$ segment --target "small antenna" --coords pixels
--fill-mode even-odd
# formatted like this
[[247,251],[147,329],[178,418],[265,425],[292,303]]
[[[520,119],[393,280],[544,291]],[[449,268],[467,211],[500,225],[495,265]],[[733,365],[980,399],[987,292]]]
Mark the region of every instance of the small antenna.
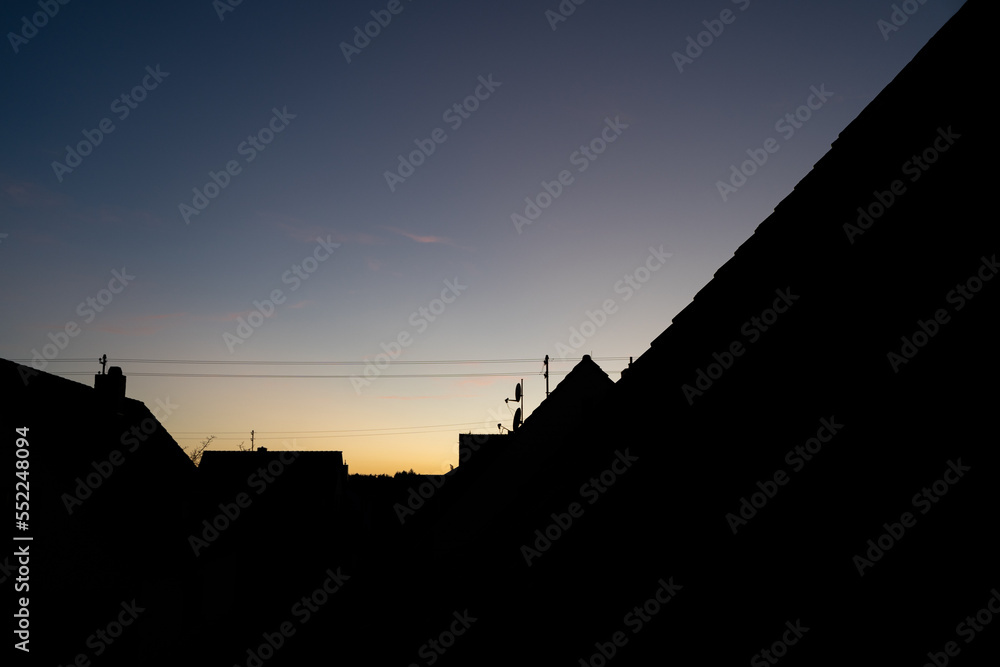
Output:
[[101,374],[103,375],[106,373],[107,355],[105,354],[98,360],[101,365],[102,365],[102,369]]
[[544,359],[544,365],[545,367],[544,376],[546,384],[546,397],[548,397],[550,392],[549,391],[549,355],[546,355]]

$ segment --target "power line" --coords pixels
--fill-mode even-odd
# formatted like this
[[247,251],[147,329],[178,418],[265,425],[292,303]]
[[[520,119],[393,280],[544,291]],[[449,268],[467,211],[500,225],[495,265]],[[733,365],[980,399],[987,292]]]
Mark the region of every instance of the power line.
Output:
[[[217,360],[153,359],[111,359],[114,363],[125,364],[224,365],[247,366],[372,366],[383,368],[372,360],[358,361],[335,361]],[[155,372],[130,370],[128,376],[140,377],[259,378],[292,379],[348,379],[358,377],[356,374],[249,374],[170,372]],[[476,377],[513,377],[542,375],[544,371],[526,371],[467,373],[412,373],[380,374],[379,377],[392,378],[453,378]],[[521,358],[502,359],[411,360],[391,361],[392,365],[437,365],[441,366],[477,364],[542,363],[543,359]],[[64,358],[47,360],[48,362],[77,363],[94,363],[95,358]],[[76,376],[91,375],[91,371],[59,371],[55,373],[64,376]],[[624,361],[630,357],[594,357],[593,361]],[[579,358],[550,358],[550,362],[580,362]],[[569,371],[556,371],[549,374],[556,376],[565,376]],[[18,363],[31,363],[33,359],[10,359]]]
[[[266,438],[258,438],[258,440],[268,440],[272,441],[286,439],[294,440],[307,439],[343,438],[366,437],[382,437],[412,435],[442,433],[454,433],[454,429],[443,429],[445,430],[421,431],[408,431],[388,433],[374,433],[342,434],[319,436],[300,436],[292,438],[287,438],[280,436],[274,436]],[[177,440],[202,440],[206,436],[172,436]],[[221,436],[214,439],[217,440],[245,440],[246,436]]]
[[[358,429],[321,430],[303,431],[279,431],[269,432],[255,431],[256,435],[270,436],[271,438],[291,434],[324,434],[347,433],[381,431],[386,431],[402,429],[450,427],[473,425],[482,423],[481,422],[466,422],[445,424],[423,425],[412,425],[397,427],[389,427]],[[199,431],[175,431],[171,435],[198,434],[202,433]],[[216,431],[213,433],[232,434],[245,434],[247,431]],[[320,435],[314,437],[326,437]]]
[[[418,426],[387,427],[370,429],[350,429],[323,431],[296,431],[256,432],[257,436],[264,440],[285,440],[367,437],[380,437],[445,433],[455,433],[454,428],[441,429],[440,427],[484,426],[484,422],[476,421],[447,424],[441,424]],[[215,436],[215,440],[225,441],[246,440],[245,431],[219,431],[213,432],[209,429],[204,431],[185,431],[171,432],[171,436],[178,440],[200,440],[206,437],[203,433]],[[434,428],[440,430],[399,430],[402,429],[427,429]],[[325,435],[300,435],[298,434],[321,433]],[[219,432],[225,435],[214,435]]]
[[[352,366],[374,364],[374,360],[354,361],[273,361],[223,360],[219,361],[207,360],[178,360],[156,359],[115,359],[120,363],[162,363],[202,365],[293,365],[318,366]],[[525,358],[517,359],[471,359],[449,360],[394,360],[390,362],[396,365],[441,365],[483,363],[529,363],[541,360]]]
[[[196,365],[294,365],[317,366],[364,366],[376,363],[372,360],[352,361],[283,361],[265,360],[261,361],[239,360],[194,360],[172,359],[130,359],[109,357],[107,361],[119,363]],[[394,360],[390,362],[394,365],[443,365],[503,363],[542,363],[542,358],[510,358],[506,359],[469,359],[447,360]],[[45,361],[51,363],[94,363],[96,358],[56,358]],[[626,360],[630,357],[592,357],[593,361],[619,361]],[[558,358],[552,357],[550,362],[579,362],[582,358]],[[9,359],[17,363],[33,362],[33,359]]]
[[[236,374],[214,373],[170,373],[140,372],[130,371],[127,376],[134,377],[163,377],[238,378],[317,379],[357,378],[363,376],[342,374],[332,375],[306,374]],[[517,372],[489,373],[428,373],[406,374],[379,374],[378,378],[449,378],[472,377],[519,377],[535,375],[541,375],[542,371],[521,371]],[[66,376],[88,376],[94,374],[86,371],[61,371],[55,374]],[[566,375],[570,371],[552,372],[553,375]]]

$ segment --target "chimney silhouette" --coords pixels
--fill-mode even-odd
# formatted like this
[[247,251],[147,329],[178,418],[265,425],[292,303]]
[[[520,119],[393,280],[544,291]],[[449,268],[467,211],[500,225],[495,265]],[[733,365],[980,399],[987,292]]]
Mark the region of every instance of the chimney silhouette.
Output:
[[95,374],[95,389],[99,402],[110,407],[116,411],[120,409],[122,400],[125,396],[126,377],[123,374],[121,367],[112,366],[106,374],[104,373]]

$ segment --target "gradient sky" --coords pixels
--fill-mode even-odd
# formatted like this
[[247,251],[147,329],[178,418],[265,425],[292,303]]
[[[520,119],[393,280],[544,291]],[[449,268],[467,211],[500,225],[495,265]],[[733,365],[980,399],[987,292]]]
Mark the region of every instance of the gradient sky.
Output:
[[[493,432],[512,417],[503,400],[523,376],[528,415],[544,396],[541,358],[552,356],[553,388],[581,355],[592,354],[615,381],[630,356],[638,356],[825,152],[838,135],[963,3],[928,0],[897,29],[884,34],[877,22],[891,20],[892,3],[854,0],[673,2],[588,0],[552,27],[560,2],[389,1],[339,2],[246,0],[219,15],[225,1],[68,3],[36,30],[23,24],[40,10],[37,0],[4,2],[0,174],[0,357],[26,360],[56,337],[66,344],[44,369],[89,384],[103,354],[125,369],[129,394],[150,406],[176,405],[161,421],[185,448],[215,433],[213,448],[236,448],[255,429],[259,446],[343,450],[353,473],[442,472],[456,463],[458,432]],[[401,334],[410,344],[365,387],[346,378],[300,379],[140,376],[138,372],[361,375],[365,367],[141,364],[120,359],[239,361],[370,361]],[[716,185],[770,137],[780,148],[725,200]],[[202,210],[186,219],[179,208],[232,160],[239,170]],[[511,219],[565,170],[568,184],[531,224],[517,228]],[[385,175],[438,129],[444,139],[404,181],[389,186]],[[276,289],[283,302],[240,344],[225,339]],[[71,172],[54,167],[105,119],[114,127]],[[809,99],[812,86],[832,94],[791,134],[775,124]],[[348,63],[340,43],[351,43],[375,12],[392,18]],[[673,56],[707,27],[723,30],[680,72]],[[133,278],[98,312],[86,305],[124,268]],[[613,312],[582,341],[570,335],[609,299]],[[242,143],[271,124],[275,109],[288,115],[261,151]],[[516,364],[408,365],[402,361],[533,359]],[[389,378],[393,373],[504,373],[516,376]],[[324,262],[302,262],[318,250],[317,237],[340,244]],[[591,160],[578,151],[603,134],[616,139]],[[482,96],[462,118],[446,111],[475,93]],[[456,278],[460,288],[450,304],[433,303]],[[418,310],[444,308],[431,323]],[[305,280],[295,277],[295,266],[315,269]],[[624,277],[647,280],[635,291]],[[498,83],[488,95],[479,78]],[[661,246],[667,260],[648,260]]]

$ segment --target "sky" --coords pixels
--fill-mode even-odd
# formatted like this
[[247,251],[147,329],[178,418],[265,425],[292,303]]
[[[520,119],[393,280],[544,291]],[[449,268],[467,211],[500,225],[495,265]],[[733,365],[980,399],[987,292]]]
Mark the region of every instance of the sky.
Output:
[[[127,395],[147,404],[181,445],[189,448],[213,434],[212,450],[255,446],[342,450],[352,473],[444,472],[458,463],[457,434],[512,427],[514,384],[523,379],[527,416],[545,396],[542,358],[551,357],[550,389],[587,353],[616,381],[631,357],[638,357],[825,153],[839,134],[962,5],[956,0],[895,3],[846,0],[599,1],[366,0],[360,2],[191,0],[99,3],[11,0],[3,3],[0,126],[0,355],[92,386],[102,354],[127,375]],[[337,377],[224,377],[240,374]]]

